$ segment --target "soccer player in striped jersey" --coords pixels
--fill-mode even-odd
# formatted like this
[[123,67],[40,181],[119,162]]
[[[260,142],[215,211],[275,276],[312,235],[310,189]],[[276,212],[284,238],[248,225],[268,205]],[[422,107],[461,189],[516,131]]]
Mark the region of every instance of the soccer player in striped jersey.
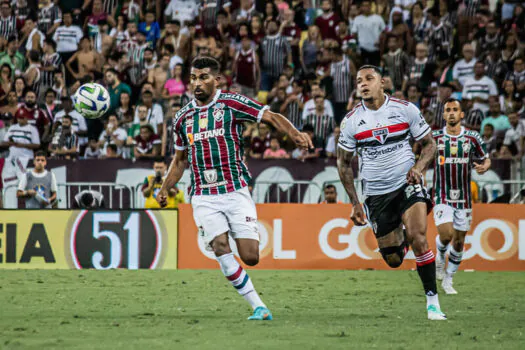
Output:
[[223,274],[237,290],[250,304],[255,311],[249,320],[272,320],[272,315],[255,290],[251,280],[235,258],[230,247],[228,237],[234,239],[241,259],[246,265],[253,266],[259,262],[259,238],[256,208],[248,190],[248,186],[251,176],[243,160],[242,136],[245,122],[264,122],[272,124],[276,129],[289,135],[299,147],[306,149],[313,148],[311,141],[307,135],[298,131],[284,116],[272,112],[265,106],[240,94],[226,93],[218,89],[220,78],[220,65],[215,59],[208,57],[197,57],[192,63],[190,78],[195,97],[176,114],[173,123],[176,153],[162,187],[156,197],[160,205],[166,206],[167,190],[175,186],[182,176],[187,162],[191,170],[191,202],[195,221],[199,229],[199,233],[207,249],[214,251]]
[[[431,210],[432,202],[422,184],[422,173],[434,159],[436,144],[431,135],[431,130],[417,107],[407,101],[399,100],[384,94],[385,82],[379,69],[374,66],[362,66],[358,72],[356,81],[358,92],[362,97],[362,102],[346,115],[341,124],[337,158],[339,175],[353,205],[351,217],[355,225],[362,226],[366,224],[366,219],[370,222],[376,237],[381,255],[390,267],[396,268],[401,265],[410,243],[416,257],[417,270],[423,285],[427,301],[427,317],[431,320],[447,320],[441,311],[437,294],[435,259],[426,239],[427,215]],[[360,168],[360,175],[362,179],[366,218],[355,188],[352,161],[355,153],[359,154]],[[417,163],[410,145],[410,139],[421,143],[422,153]]]
[[[435,205],[434,212],[434,218],[439,234],[436,238],[437,251],[436,264],[436,271],[437,279],[442,281],[442,287],[447,294],[457,294],[452,284],[452,279],[461,262],[465,237],[470,228],[472,217],[471,178],[471,168],[475,169],[477,173],[483,174],[490,168],[491,162],[486,151],[485,145],[478,132],[464,129],[460,124],[465,115],[458,100],[450,99],[445,102],[443,116],[447,125],[441,130],[432,133],[437,145],[433,184]],[[445,254],[451,243],[447,268],[445,273]]]

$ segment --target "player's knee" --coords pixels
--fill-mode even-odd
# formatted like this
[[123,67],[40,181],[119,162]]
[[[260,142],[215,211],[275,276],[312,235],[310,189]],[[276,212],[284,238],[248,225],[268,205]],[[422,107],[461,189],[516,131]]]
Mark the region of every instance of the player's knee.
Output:
[[404,257],[406,253],[406,245],[403,245],[395,247],[380,248],[380,252],[384,260],[391,268],[395,268],[399,267],[403,263]]
[[411,235],[410,241],[410,245],[414,251],[415,255],[421,254],[427,251],[428,249],[428,243],[425,235],[424,232],[423,233],[419,233],[414,235]]
[[219,256],[230,253],[231,251],[228,240],[223,240],[218,237],[212,241],[211,245],[216,256]]
[[464,239],[466,238],[459,236],[461,237],[457,237],[459,238],[454,239],[453,244],[452,243],[454,249],[456,252],[460,252],[463,251],[464,245]]
[[246,265],[250,266],[254,266],[258,264],[259,260],[259,253],[257,252],[248,252],[250,253],[241,254],[240,256],[242,260]]

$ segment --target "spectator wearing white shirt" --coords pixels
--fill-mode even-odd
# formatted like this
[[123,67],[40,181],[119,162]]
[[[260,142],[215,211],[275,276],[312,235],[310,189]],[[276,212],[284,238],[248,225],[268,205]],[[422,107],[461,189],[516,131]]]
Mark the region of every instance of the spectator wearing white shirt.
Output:
[[168,22],[170,20],[179,20],[183,28],[188,23],[193,22],[199,13],[199,3],[194,0],[171,0],[166,8],[164,12],[165,18],[165,22]]
[[473,108],[481,110],[486,113],[489,109],[489,99],[498,99],[498,90],[493,79],[485,75],[485,64],[481,61],[477,61],[474,67],[474,77],[466,79],[462,93],[463,98],[473,99],[474,103]]
[[[163,125],[164,119],[164,115],[162,107],[158,104],[153,102],[153,93],[148,90],[142,92],[142,104],[148,108],[147,123],[153,125],[154,133],[158,135],[162,135]],[[136,108],[135,115],[133,123],[138,125],[140,122],[138,112],[139,108]]]
[[380,58],[379,43],[380,35],[386,27],[385,23],[382,17],[376,14],[371,14],[371,4],[369,0],[366,0],[361,2],[361,15],[357,16],[353,22],[351,30],[353,34],[357,34],[357,39],[361,53],[362,58],[364,59],[363,64],[370,64],[378,66],[380,62],[381,56]]
[[[324,96],[324,92],[320,87],[319,83],[312,83],[311,86],[311,99],[304,103],[302,115],[302,119],[305,120],[308,114],[312,114],[315,110],[315,101],[314,101],[316,96]],[[334,114],[333,109],[332,103],[328,100],[324,98],[324,108],[326,112],[332,115]]]
[[38,149],[40,146],[40,139],[38,129],[34,126],[29,124],[26,115],[22,113],[17,119],[18,123],[11,126],[8,130],[4,137],[4,142],[0,145],[4,147],[9,147],[9,154],[8,159],[24,158],[29,159],[33,159],[34,155],[33,151]]
[[474,49],[470,43],[465,43],[462,50],[463,58],[459,60],[454,64],[453,71],[453,79],[459,82],[460,85],[463,86],[467,79],[474,77],[474,67],[477,60],[474,56]]
[[337,146],[340,134],[340,127],[336,126],[334,129],[333,133],[330,135],[326,144],[325,153],[326,153],[326,157],[331,158],[336,158],[336,156]]
[[117,153],[118,155],[122,154],[123,147],[126,141],[127,137],[126,131],[122,128],[118,127],[118,120],[116,115],[110,115],[105,129],[101,134],[99,140],[99,146],[103,148],[102,154],[106,154],[108,145],[115,145],[117,148]]
[[53,35],[53,39],[57,45],[56,51],[60,54],[63,62],[67,62],[79,48],[78,45],[83,35],[82,29],[78,26],[73,24],[73,18],[71,12],[65,12],[63,15],[63,25],[58,27]]
[[509,158],[516,157],[521,160],[525,152],[525,122],[520,119],[517,112],[511,112],[508,116],[509,123],[511,124],[511,128],[506,130],[502,148],[501,148],[500,152],[500,158]]
[[62,110],[56,113],[54,120],[54,124],[53,129],[55,129],[58,122],[61,122],[63,117],[68,114],[72,119],[72,130],[78,137],[79,147],[83,148],[88,142],[87,136],[88,134],[88,130],[85,118],[79,113],[73,109],[73,104],[70,96],[62,96],[61,99],[62,106]]

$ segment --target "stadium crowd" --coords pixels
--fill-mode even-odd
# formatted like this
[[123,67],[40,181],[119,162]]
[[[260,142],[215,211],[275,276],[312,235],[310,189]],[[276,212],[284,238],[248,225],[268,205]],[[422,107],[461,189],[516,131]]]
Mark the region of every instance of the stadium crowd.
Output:
[[[0,150],[2,158],[33,157],[33,151],[44,150],[53,158],[121,158],[146,159],[172,155],[171,121],[176,112],[192,98],[188,70],[189,62],[198,55],[211,55],[222,63],[221,89],[242,93],[270,105],[272,110],[287,116],[294,125],[312,136],[316,148],[309,152],[295,150],[291,141],[273,132],[268,125],[248,125],[244,134],[247,156],[266,159],[334,157],[341,119],[359,101],[354,82],[357,66],[371,63],[383,68],[387,93],[417,105],[434,130],[445,126],[441,114],[444,101],[451,96],[461,99],[466,116],[464,125],[481,132],[492,157],[521,159],[525,149],[525,65],[523,51],[525,40],[525,4],[518,0],[422,0],[335,1],[173,0],[16,0],[0,2]],[[110,93],[111,107],[105,118],[88,120],[73,109],[71,97],[81,84],[92,81],[103,84]]]

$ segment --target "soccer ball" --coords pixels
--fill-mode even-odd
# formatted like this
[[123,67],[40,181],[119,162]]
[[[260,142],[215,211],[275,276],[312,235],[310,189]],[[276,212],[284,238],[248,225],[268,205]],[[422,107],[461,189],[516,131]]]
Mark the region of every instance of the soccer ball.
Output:
[[77,111],[85,117],[91,119],[101,118],[108,110],[110,106],[110,97],[106,88],[99,84],[93,83],[86,83],[79,88],[73,97],[74,106]]

